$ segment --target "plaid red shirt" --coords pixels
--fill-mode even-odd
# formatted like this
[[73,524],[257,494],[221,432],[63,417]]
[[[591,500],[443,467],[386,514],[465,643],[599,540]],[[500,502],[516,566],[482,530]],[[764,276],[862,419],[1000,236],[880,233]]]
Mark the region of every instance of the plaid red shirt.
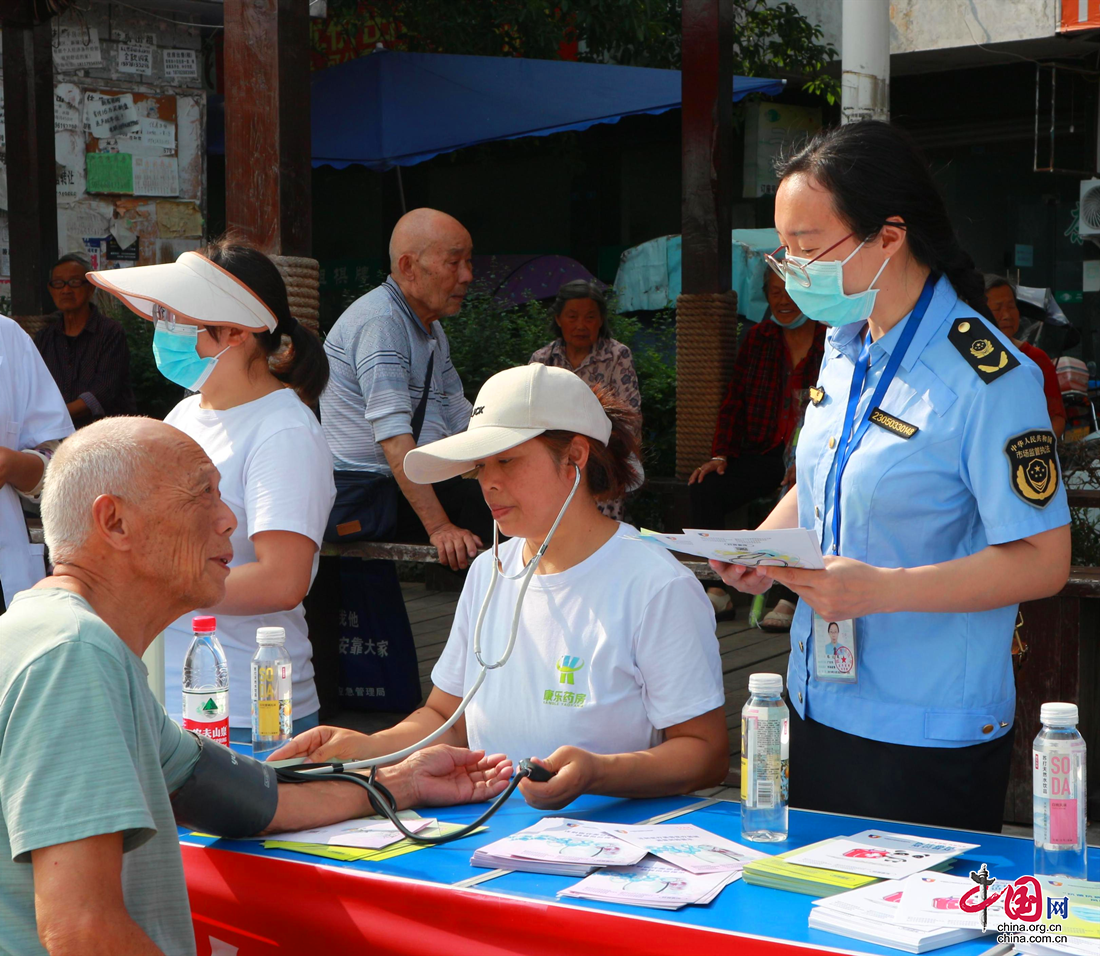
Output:
[[[823,355],[826,327],[819,324],[808,352],[796,368],[791,369],[790,356],[779,325],[767,319],[754,326],[746,335],[740,347],[727,393],[719,411],[712,446],[712,455],[732,457],[763,454],[789,441],[800,417],[784,414],[793,402],[800,402],[806,390],[816,383]],[[780,434],[780,420],[785,422],[784,434]]]

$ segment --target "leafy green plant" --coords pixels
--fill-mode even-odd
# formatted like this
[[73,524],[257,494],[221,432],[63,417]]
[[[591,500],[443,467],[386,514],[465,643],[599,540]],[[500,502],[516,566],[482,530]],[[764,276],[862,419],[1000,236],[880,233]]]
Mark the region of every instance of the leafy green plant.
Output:
[[[568,49],[580,61],[678,69],[681,62],[681,0],[506,0],[476,3],[444,0],[329,0],[329,19],[314,26],[315,54],[325,55],[320,35],[334,31],[351,47],[362,48],[355,38],[364,35],[364,25],[388,47],[405,51],[557,59]],[[789,76],[803,78],[803,89],[835,102],[839,94],[839,83],[825,71],[838,52],[823,40],[823,32],[790,2],[770,3],[765,0],[732,0],[734,15],[734,72],[750,76]]]
[[[1100,441],[1065,442],[1058,447],[1062,473],[1067,489],[1100,489]],[[1071,563],[1076,566],[1100,567],[1100,509],[1074,506],[1070,510],[1071,548]]]

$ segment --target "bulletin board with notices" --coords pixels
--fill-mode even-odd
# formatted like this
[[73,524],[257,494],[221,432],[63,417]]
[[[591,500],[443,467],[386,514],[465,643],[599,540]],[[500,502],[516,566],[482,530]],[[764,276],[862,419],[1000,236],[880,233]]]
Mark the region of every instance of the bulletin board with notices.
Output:
[[[129,21],[96,9],[80,18],[65,13],[53,26],[55,159],[59,255],[76,252],[86,255],[97,270],[172,261],[182,252],[200,247],[203,238],[205,177],[204,156],[206,97],[197,31],[159,21]],[[8,224],[2,91],[0,87],[0,306],[9,285]]]

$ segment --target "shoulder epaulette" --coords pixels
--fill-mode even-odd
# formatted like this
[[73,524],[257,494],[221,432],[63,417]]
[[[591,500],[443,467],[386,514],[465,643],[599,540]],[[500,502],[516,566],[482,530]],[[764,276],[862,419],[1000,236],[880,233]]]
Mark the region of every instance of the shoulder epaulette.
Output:
[[1020,363],[1001,343],[981,320],[972,316],[952,319],[948,339],[964,359],[985,383],[990,383],[1009,371],[1017,367]]

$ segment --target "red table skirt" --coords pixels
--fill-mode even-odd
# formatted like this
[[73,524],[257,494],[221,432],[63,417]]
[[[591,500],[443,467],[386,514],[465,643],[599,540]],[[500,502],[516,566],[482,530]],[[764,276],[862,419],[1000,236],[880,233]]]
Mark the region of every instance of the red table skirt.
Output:
[[795,949],[804,953],[825,952],[797,944],[679,925],[658,915],[628,916],[499,895],[487,889],[467,890],[313,864],[253,856],[184,844],[182,850],[199,956],[289,956],[515,956],[578,956],[584,952],[607,956],[707,956],[726,953],[742,956],[779,956]]

